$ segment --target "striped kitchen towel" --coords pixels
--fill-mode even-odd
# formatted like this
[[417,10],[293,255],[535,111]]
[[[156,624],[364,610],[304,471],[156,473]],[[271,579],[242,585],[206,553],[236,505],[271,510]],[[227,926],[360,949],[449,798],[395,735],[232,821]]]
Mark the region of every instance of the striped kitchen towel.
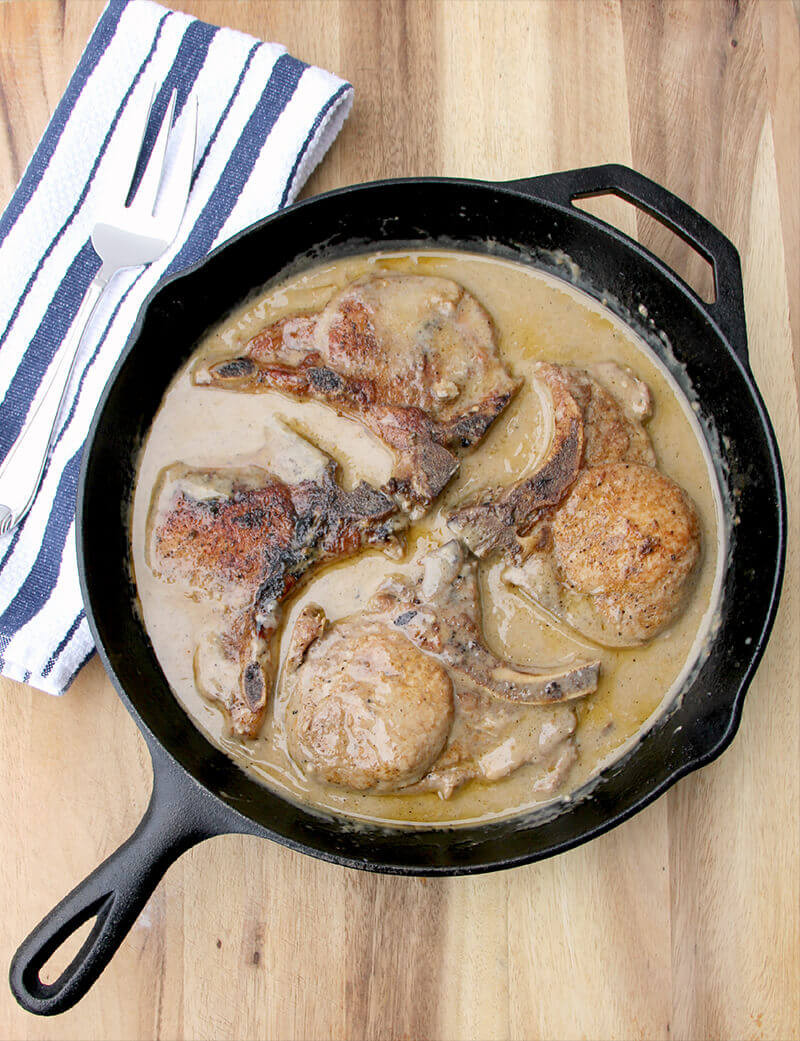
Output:
[[111,0],[99,21],[67,89],[0,223],[0,459],[4,458],[21,429],[99,263],[88,239],[99,203],[116,189],[117,156],[137,110],[156,88],[153,123],[157,124],[173,89],[178,89],[177,120],[190,97],[198,100],[199,117],[196,167],[187,209],[178,237],[163,257],[144,269],[120,272],[107,288],[84,339],[71,393],[35,504],[20,529],[0,540],[0,673],[55,694],[63,693],[92,652],[92,640],[82,607],[77,572],[74,524],[76,486],[84,441],[101,391],[125,343],[142,302],[160,278],[189,265],[236,232],[292,200],[337,135],[352,105],[352,87],[329,73],[293,58],[283,47],[211,25],[144,0]]

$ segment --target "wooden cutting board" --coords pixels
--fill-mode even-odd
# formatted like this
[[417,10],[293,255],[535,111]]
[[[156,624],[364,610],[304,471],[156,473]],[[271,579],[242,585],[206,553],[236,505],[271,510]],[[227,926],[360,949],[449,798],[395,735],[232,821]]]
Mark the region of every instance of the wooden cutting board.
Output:
[[[202,844],[173,866],[98,985],[76,1009],[51,1022],[25,1015],[0,986],[0,1036],[12,1038],[438,1038],[784,1038],[800,1036],[800,723],[800,604],[798,600],[798,375],[800,371],[800,49],[798,0],[482,2],[478,0],[288,0],[238,3],[209,0],[174,4],[205,19],[284,43],[294,55],[346,76],[357,89],[354,113],[305,194],[378,177],[431,174],[510,178],[614,160],[630,164],[684,197],[730,236],[742,253],[752,365],[781,441],[792,512],[787,582],[771,643],[748,697],[740,733],[723,759],[684,780],[648,810],[598,841],[540,865],[473,879],[426,880],[379,877],[328,866],[254,838],[226,837]],[[41,915],[131,832],[147,804],[151,773],[145,745],[95,659],[62,700],[4,680],[0,693],[1,965]],[[8,200],[101,11],[101,0],[13,0],[0,6],[0,206]],[[621,203],[603,210],[703,288],[703,265],[659,227]]]

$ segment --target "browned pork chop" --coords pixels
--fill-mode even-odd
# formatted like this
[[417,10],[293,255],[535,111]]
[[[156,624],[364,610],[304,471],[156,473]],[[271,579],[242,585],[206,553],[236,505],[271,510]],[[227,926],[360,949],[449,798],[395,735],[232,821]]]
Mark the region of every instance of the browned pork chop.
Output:
[[470,778],[498,779],[527,763],[538,763],[542,773],[533,786],[548,790],[562,781],[575,756],[571,741],[576,719],[567,702],[596,690],[599,663],[595,661],[545,671],[523,668],[494,656],[482,641],[476,565],[454,541],[425,557],[415,579],[390,578],[380,586],[363,615],[329,624],[321,608],[310,605],[299,615],[291,639],[282,681],[287,699],[287,731],[290,753],[309,776],[360,790],[436,790],[444,797]]
[[505,580],[529,594],[536,602],[600,644],[617,647],[642,644],[667,627],[683,608],[700,552],[700,529],[695,508],[682,489],[656,469],[656,458],[642,422],[652,410],[649,388],[632,374],[610,362],[597,366],[594,373],[540,362],[535,374],[551,403],[553,434],[546,458],[533,474],[508,488],[491,490],[478,501],[461,506],[449,517],[449,524],[479,557],[499,550],[512,565],[504,573]]
[[546,457],[533,473],[510,486],[486,489],[477,500],[463,504],[449,516],[448,524],[477,556],[484,557],[499,549],[511,556],[520,556],[519,537],[527,535],[545,510],[559,503],[577,477],[579,469],[600,462],[631,461],[654,466],[656,461],[650,440],[640,421],[650,415],[650,396],[646,385],[611,362],[598,367],[608,386],[630,391],[627,401],[619,400],[586,371],[541,361],[535,368],[535,378],[552,415],[552,437]]
[[195,368],[195,383],[250,392],[276,390],[303,400],[314,399],[329,403],[341,413],[358,419],[393,451],[396,463],[386,490],[408,511],[418,516],[437,497],[458,468],[458,453],[476,444],[519,387],[500,358],[490,316],[472,295],[450,279],[417,275],[390,274],[366,276],[337,293],[320,313],[284,318],[250,340],[241,355]]
[[507,569],[503,579],[529,593],[537,602],[592,639],[609,646],[629,646],[644,643],[666,627],[682,609],[700,553],[700,526],[693,503],[678,485],[655,469],[637,464],[617,463],[583,469],[564,502],[542,524],[542,547],[517,566]]
[[205,635],[195,653],[195,681],[204,695],[225,707],[233,731],[240,736],[255,736],[261,724],[273,678],[273,641],[280,619],[280,604],[315,565],[349,556],[366,546],[392,547],[404,523],[391,499],[363,483],[347,492],[336,483],[336,463],[287,429],[276,425],[271,434],[281,452],[278,473],[256,466],[201,470],[176,463],[165,470],[154,492],[149,521],[148,564],[159,579],[178,584],[194,599],[212,599],[222,604],[224,622]]
[[391,791],[419,780],[435,762],[447,739],[453,720],[453,685],[444,667],[419,651],[400,634],[379,621],[356,617],[329,626],[321,609],[306,608],[293,632],[284,680],[291,688],[287,734],[289,753],[308,776],[357,790]]

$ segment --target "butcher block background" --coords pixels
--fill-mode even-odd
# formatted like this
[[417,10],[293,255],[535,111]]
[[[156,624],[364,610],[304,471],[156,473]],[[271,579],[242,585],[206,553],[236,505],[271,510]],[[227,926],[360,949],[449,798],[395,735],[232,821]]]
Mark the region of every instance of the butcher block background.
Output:
[[[800,1037],[800,604],[798,600],[798,379],[800,364],[800,5],[790,0],[585,0],[298,0],[178,2],[179,9],[285,44],[294,55],[337,72],[356,86],[354,113],[305,195],[373,178],[433,174],[503,179],[610,161],[629,164],[681,195],[728,234],[742,254],[752,366],[778,432],[788,482],[791,538],[783,599],[769,648],[747,699],[739,735],[721,760],[686,779],[638,817],[591,844],[541,864],[472,879],[419,880],[366,875],[321,863],[255,838],[226,837],[203,843],[172,867],[99,983],[78,1007],[53,1021],[30,1017],[0,988],[0,1038],[191,1038],[345,1039],[790,1038]],[[62,700],[4,680],[0,694],[0,964],[45,912],[132,831],[147,803],[152,775],[145,745],[95,659]],[[0,5],[0,206],[8,200],[103,7],[94,0],[13,0]],[[619,202],[602,211],[669,260],[704,292],[709,286],[703,265],[657,225]]]

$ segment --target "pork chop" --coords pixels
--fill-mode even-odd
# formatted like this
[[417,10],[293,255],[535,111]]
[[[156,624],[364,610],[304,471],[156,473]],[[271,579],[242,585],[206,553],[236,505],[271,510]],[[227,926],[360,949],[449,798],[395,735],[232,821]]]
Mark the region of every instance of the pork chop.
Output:
[[337,483],[335,462],[276,421],[270,432],[276,462],[271,470],[255,465],[204,470],[177,463],[165,469],[153,493],[148,524],[148,563],[155,575],[166,582],[175,583],[194,599],[218,602],[222,623],[202,637],[195,654],[195,679],[200,692],[225,708],[234,734],[254,737],[261,724],[273,678],[273,641],[280,619],[280,605],[316,565],[353,555],[365,546],[397,548],[397,534],[406,524],[392,500],[364,483],[347,492]]
[[291,687],[287,739],[290,755],[309,777],[357,790],[391,791],[419,780],[435,762],[449,734],[454,714],[452,683],[444,666],[420,652],[400,634],[379,621],[355,617],[329,626],[321,609],[307,608],[301,615],[291,641],[285,682]]
[[656,457],[642,422],[653,410],[649,388],[633,374],[610,362],[595,367],[594,373],[540,362],[535,373],[551,405],[553,433],[546,458],[533,474],[504,489],[495,489],[453,512],[448,523],[479,557],[500,551],[511,566],[504,571],[503,579],[531,596],[540,605],[592,639],[606,646],[632,646],[644,643],[666,628],[683,609],[700,552],[700,528],[695,507],[680,487],[656,469]]
[[252,338],[239,356],[199,364],[193,375],[194,383],[248,392],[275,390],[303,400],[315,399],[332,405],[339,413],[358,419],[393,451],[395,462],[391,479],[384,490],[415,517],[421,515],[458,469],[458,453],[477,444],[519,387],[500,357],[491,318],[475,297],[450,279],[417,275],[383,274],[364,277],[336,293],[320,313],[286,317]]
[[629,389],[628,401],[618,399],[587,371],[540,361],[535,368],[534,377],[552,421],[552,435],[547,455],[533,473],[509,486],[488,489],[476,500],[461,505],[448,517],[449,526],[477,556],[485,557],[498,550],[517,558],[521,552],[519,538],[528,534],[544,511],[560,502],[577,477],[580,468],[603,462],[629,461],[654,466],[657,458],[641,421],[650,415],[650,396],[647,386],[612,362],[598,366],[608,386]]
[[424,558],[416,577],[386,579],[369,602],[364,614],[330,624],[321,608],[311,604],[300,613],[292,633],[282,680],[287,701],[287,740],[292,757],[309,776],[360,790],[438,791],[445,798],[470,778],[498,779],[527,763],[537,763],[542,773],[533,786],[548,791],[563,780],[576,755],[571,741],[576,718],[568,702],[596,690],[599,661],[548,670],[525,669],[494,656],[482,641],[476,562],[468,559],[455,540]]
[[542,547],[521,563],[505,570],[504,580],[528,593],[541,605],[595,641],[608,646],[634,646],[646,642],[667,627],[683,608],[700,552],[700,526],[693,503],[678,485],[652,467],[626,463],[616,463],[583,469],[563,503],[553,510],[547,522],[542,524]]

